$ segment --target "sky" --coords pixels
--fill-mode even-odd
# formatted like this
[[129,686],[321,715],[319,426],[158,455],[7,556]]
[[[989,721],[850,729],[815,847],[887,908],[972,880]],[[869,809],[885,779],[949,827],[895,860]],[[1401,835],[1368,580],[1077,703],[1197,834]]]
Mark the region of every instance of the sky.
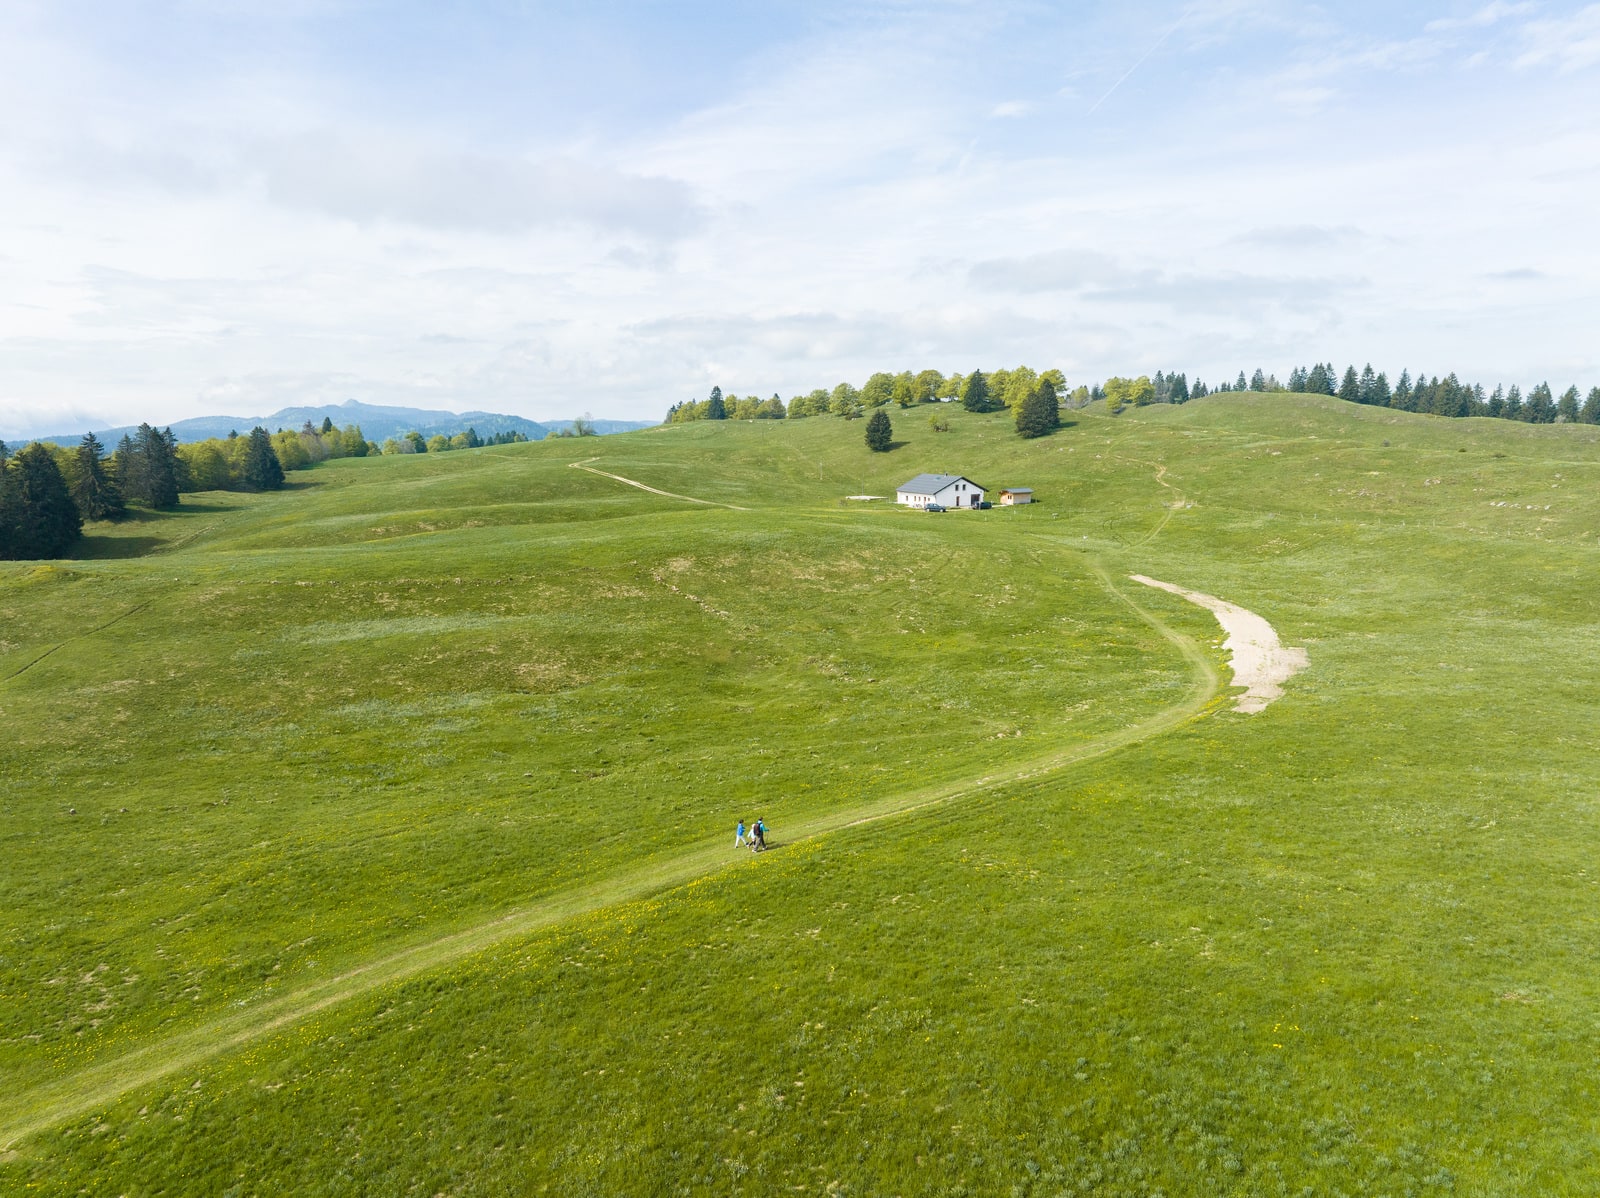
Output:
[[659,418],[670,404],[710,392],[787,396],[882,371],[1058,366],[1072,385],[1162,369],[1208,381],[1324,360],[1500,383],[1600,383],[1600,3],[1239,0],[1109,0],[1103,3],[780,0],[751,3],[284,0],[3,0],[0,20],[0,437],[355,400],[542,417]]

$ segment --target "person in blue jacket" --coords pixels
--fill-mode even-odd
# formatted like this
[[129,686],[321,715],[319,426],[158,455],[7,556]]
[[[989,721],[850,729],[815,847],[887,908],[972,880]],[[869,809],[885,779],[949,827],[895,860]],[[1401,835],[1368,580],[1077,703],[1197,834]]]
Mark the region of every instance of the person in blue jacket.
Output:
[[737,822],[735,847],[744,847],[746,843],[746,826],[742,818]]

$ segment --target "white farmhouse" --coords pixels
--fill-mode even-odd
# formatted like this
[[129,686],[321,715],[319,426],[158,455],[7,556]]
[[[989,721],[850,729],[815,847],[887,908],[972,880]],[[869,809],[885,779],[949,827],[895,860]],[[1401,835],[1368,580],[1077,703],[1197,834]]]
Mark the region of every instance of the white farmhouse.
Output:
[[975,508],[984,501],[985,489],[963,476],[940,474],[921,474],[897,488],[896,498],[898,503],[920,509],[935,504],[948,508]]

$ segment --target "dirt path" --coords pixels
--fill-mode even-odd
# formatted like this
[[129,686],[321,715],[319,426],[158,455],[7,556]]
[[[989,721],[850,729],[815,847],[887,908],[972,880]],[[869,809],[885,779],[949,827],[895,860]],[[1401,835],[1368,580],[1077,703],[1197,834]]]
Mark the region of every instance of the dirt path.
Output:
[[[746,855],[731,856],[720,831],[710,845],[698,847],[547,898],[450,934],[401,947],[382,957],[280,995],[253,1002],[242,1009],[70,1074],[0,1097],[0,1153],[34,1134],[109,1105],[135,1089],[156,1083],[285,1028],[340,1003],[455,963],[472,955],[604,907],[636,901],[693,880],[757,865]],[[1118,589],[1104,569],[1094,568],[1102,584],[1139,619],[1180,650],[1190,668],[1193,686],[1188,698],[1140,722],[1067,749],[1045,753],[988,775],[908,792],[846,810],[820,815],[783,829],[780,847],[897,817],[1039,778],[1165,734],[1205,714],[1221,686],[1220,674],[1204,650]]]
[[731,504],[708,500],[670,492],[649,486],[641,482],[593,468],[587,464],[600,459],[591,458],[583,461],[569,464],[570,468],[578,469],[623,483],[650,493],[706,506],[716,506],[737,511],[746,511],[750,509]]
[[1135,574],[1130,576],[1134,581],[1175,594],[1212,612],[1227,634],[1223,647],[1230,655],[1235,683],[1248,688],[1235,704],[1235,711],[1250,714],[1258,713],[1283,694],[1282,684],[1310,664],[1305,648],[1283,646],[1271,625],[1259,615],[1215,597]]

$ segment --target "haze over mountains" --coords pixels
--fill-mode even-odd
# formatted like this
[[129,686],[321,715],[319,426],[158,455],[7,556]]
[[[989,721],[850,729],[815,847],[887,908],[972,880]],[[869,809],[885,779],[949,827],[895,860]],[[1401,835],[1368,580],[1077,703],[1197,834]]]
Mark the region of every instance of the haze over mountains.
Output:
[[[203,416],[172,422],[170,428],[181,443],[228,436],[234,430],[243,435],[259,424],[271,431],[299,428],[309,421],[319,426],[326,417],[340,427],[356,423],[368,440],[377,441],[415,431],[426,437],[436,434],[453,435],[471,427],[484,439],[500,432],[517,432],[534,441],[572,427],[572,421],[539,422],[513,415],[479,411],[459,412],[368,404],[349,399],[341,404],[287,407],[269,416]],[[70,446],[91,430],[109,448],[137,426],[85,428],[33,438]],[[657,421],[622,421],[597,419],[590,422],[597,433],[606,434],[654,426]]]

